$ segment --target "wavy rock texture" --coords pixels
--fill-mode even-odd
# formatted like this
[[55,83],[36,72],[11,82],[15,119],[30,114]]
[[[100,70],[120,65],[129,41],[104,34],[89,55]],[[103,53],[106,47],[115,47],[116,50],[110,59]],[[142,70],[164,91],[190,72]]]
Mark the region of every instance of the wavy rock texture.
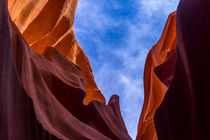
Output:
[[[153,120],[154,118],[155,112],[159,105],[160,105],[167,90],[167,87],[170,83],[173,76],[174,69],[176,60],[176,50],[175,52],[176,46],[176,14],[175,12],[171,14],[170,14],[167,21],[161,36],[159,40],[156,45],[152,47],[152,48],[149,52],[146,60],[144,72],[144,102],[139,122],[138,127],[138,131],[136,139],[139,140],[153,140],[157,139],[154,122]],[[156,73],[158,73],[159,77],[156,76]]]
[[[61,9],[69,4],[75,11],[77,1],[70,0],[70,1],[55,0],[43,1],[31,1],[25,5],[22,1],[9,1],[10,12],[13,8],[17,8],[20,13],[13,11],[11,15],[18,27],[12,21],[9,14],[6,0],[0,0],[0,40],[1,44],[0,49],[0,112],[0,140],[53,140],[57,139],[72,140],[88,139],[95,140],[123,140],[127,140],[131,139],[128,134],[121,115],[119,105],[119,97],[115,95],[111,97],[108,105],[97,101],[90,101],[94,99],[104,102],[103,97],[94,87],[85,88],[85,82],[94,81],[89,63],[84,53],[75,40],[69,45],[69,39],[75,39],[70,21],[74,22],[72,17],[56,16],[56,12],[60,14]],[[54,43],[53,38],[58,35],[62,36],[59,31],[64,28],[58,28],[61,22],[59,19],[67,18],[69,25],[64,23],[71,29],[62,37],[57,39],[58,43],[53,47],[46,47],[44,42],[42,55],[34,52],[28,44],[32,45],[37,43],[41,45],[41,42],[49,37],[49,42]],[[68,59],[55,49],[60,43],[60,50],[65,49],[66,44],[69,50],[68,55]],[[87,90],[90,97],[85,100],[88,105],[83,105],[83,100],[86,94]],[[40,8],[35,5],[46,3]],[[55,34],[51,33],[56,29],[60,29]],[[22,36],[18,28],[20,29],[26,40]],[[32,6],[32,11],[26,9]],[[87,75],[82,71],[88,71]],[[96,93],[92,93],[92,90],[96,90]],[[72,56],[73,62],[69,61]],[[88,73],[91,78],[88,80]],[[21,6],[26,7],[21,10]],[[62,43],[65,45],[62,49]],[[83,73],[86,77],[86,80],[83,76]],[[78,66],[81,66],[82,70]]]
[[24,38],[31,48],[39,54],[43,54],[45,50],[48,46],[54,47],[58,50],[72,62],[80,67],[84,76],[85,80],[85,90],[87,94],[83,104],[87,104],[93,100],[97,100],[105,104],[105,99],[98,88],[94,79],[89,61],[86,55],[76,40],[73,29],[74,19],[77,4],[79,0],[23,0],[25,1],[19,0],[9,0],[8,3],[9,11],[12,19],[18,27]]
[[[173,79],[165,96],[163,101],[160,106],[157,110],[155,116],[155,126],[157,131],[157,135],[159,140],[210,140],[210,111],[209,107],[210,91],[209,85],[210,73],[209,74],[210,66],[210,8],[210,1],[206,0],[181,0],[177,10],[177,17],[176,30],[177,34],[176,65]],[[158,76],[162,77],[161,75]]]
[[[8,0],[0,0],[0,74],[0,140],[54,140],[61,139],[68,140],[72,139],[111,140],[127,140],[131,139],[128,134],[120,112],[119,103],[119,97],[115,95],[111,97],[108,105],[105,105],[105,100],[95,82],[89,62],[87,57],[75,38],[73,27],[75,12],[78,0]],[[210,110],[208,109],[210,96],[209,83],[210,76],[209,72],[210,52],[210,2],[207,0],[181,0],[176,13],[170,14],[160,39],[157,43],[150,51],[147,57],[144,74],[144,83],[145,95],[144,103],[138,126],[137,140],[210,140]]]

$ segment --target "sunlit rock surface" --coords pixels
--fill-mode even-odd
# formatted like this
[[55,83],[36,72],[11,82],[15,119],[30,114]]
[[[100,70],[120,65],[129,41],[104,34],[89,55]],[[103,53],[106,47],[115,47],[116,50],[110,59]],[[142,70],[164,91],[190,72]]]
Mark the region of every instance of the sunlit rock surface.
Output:
[[[168,18],[165,26],[161,36],[159,40],[156,45],[155,44],[149,52],[146,60],[144,72],[144,102],[139,122],[138,127],[138,131],[136,139],[139,140],[153,140],[157,139],[156,134],[155,127],[153,119],[154,119],[155,112],[158,107],[162,101],[166,91],[167,91],[167,85],[173,77],[168,76],[172,72],[173,74],[173,67],[176,63],[172,63],[172,68],[170,69],[169,70],[167,66],[166,69],[162,70],[162,74],[165,79],[162,80],[164,80],[166,84],[162,83],[160,79],[156,76],[155,71],[160,73],[159,67],[158,71],[156,67],[168,60],[169,60],[175,56],[176,42],[176,14],[175,12],[171,14],[170,14]],[[168,71],[168,75],[165,75],[167,71]]]
[[[158,139],[161,140],[210,140],[210,103],[209,105],[210,93],[209,83],[210,75],[209,71],[210,69],[210,5],[210,0],[181,0],[177,10],[177,17],[176,30],[177,34],[176,65],[174,73],[174,77],[165,96],[163,101],[160,106],[157,110],[155,116],[155,126],[157,131]],[[161,75],[158,76],[162,77]]]
[[58,50],[72,62],[80,67],[84,76],[85,80],[85,88],[87,95],[84,101],[85,104],[87,104],[92,100],[97,100],[105,104],[105,99],[98,88],[95,82],[90,65],[89,61],[86,55],[76,40],[73,29],[74,19],[77,4],[79,0],[18,0],[8,0],[9,11],[12,19],[15,23],[22,34],[26,41],[32,49],[40,54],[43,54],[45,50],[48,46],[54,47]]
[[[0,0],[0,102],[0,140],[55,140],[59,139],[70,140],[74,139],[79,140],[87,139],[96,140],[130,140],[119,107],[119,97],[113,94],[107,106],[105,104],[105,99],[96,85],[88,59],[86,55],[76,40],[72,26],[73,27],[75,12],[78,0]],[[210,97],[209,82],[210,76],[209,72],[210,52],[210,2],[207,0],[181,0],[176,13],[170,14],[160,39],[157,43],[150,51],[147,57],[144,73],[144,103],[138,126],[137,140],[206,140],[210,139],[210,118],[209,101]]]
[[[69,15],[66,18],[64,8],[72,9],[74,15],[77,2],[72,0],[66,1],[59,0],[39,1],[30,1],[25,5],[22,0],[16,1],[9,1],[9,8],[11,12],[10,17],[7,6],[7,0],[0,0],[0,68],[0,140],[54,140],[58,139],[71,140],[81,140],[85,139],[98,140],[119,140],[123,139],[127,140],[131,139],[128,134],[121,115],[119,105],[119,97],[116,95],[112,96],[107,106],[104,103],[104,98],[98,89],[93,78],[89,62],[86,56],[76,41],[73,33],[72,26],[74,18]],[[59,24],[64,17],[64,22],[59,29]],[[67,31],[61,31],[66,26],[68,26]],[[36,44],[40,44],[40,47],[32,47]],[[40,53],[39,54],[32,50],[32,48]],[[14,20],[18,27],[14,24],[12,20]],[[84,103],[89,105],[82,104],[85,97]],[[17,9],[16,13],[13,9]],[[49,45],[54,47],[46,47]],[[86,92],[88,96],[85,98]]]

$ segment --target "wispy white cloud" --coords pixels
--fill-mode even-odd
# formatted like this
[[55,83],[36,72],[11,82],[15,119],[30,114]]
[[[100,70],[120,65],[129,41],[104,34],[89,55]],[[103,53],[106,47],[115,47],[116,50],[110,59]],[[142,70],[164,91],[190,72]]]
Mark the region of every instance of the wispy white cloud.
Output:
[[99,72],[96,73],[95,76],[98,85],[107,99],[109,99],[112,94],[118,94],[120,97],[120,104],[123,117],[126,124],[126,126],[131,137],[134,139],[136,135],[137,129],[137,125],[141,110],[142,107],[141,102],[143,102],[143,81],[141,76],[139,72],[137,77],[133,77],[130,75],[132,71],[129,72],[129,67],[128,69],[124,67],[123,66],[121,70],[112,67],[112,65],[105,63],[99,68]]
[[147,15],[151,16],[155,13],[158,12],[162,12],[167,15],[174,10],[175,10],[178,3],[178,0],[140,0],[139,2],[138,0],[140,7],[141,5],[142,10],[144,10]]
[[120,81],[123,87],[124,92],[123,92],[121,101],[122,101],[121,107],[123,108],[122,111],[123,117],[124,115],[126,125],[130,135],[133,138],[135,138],[137,129],[137,124],[142,106],[140,103],[143,99],[143,86],[142,80],[140,75],[135,78],[132,77],[126,74],[125,75],[121,73],[120,77]]
[[[143,73],[144,65],[148,51],[157,40],[158,39],[163,28],[163,19],[166,20],[168,14],[176,9],[179,0],[134,0],[129,8],[133,7],[136,10],[133,14],[135,15],[133,19],[129,18],[113,18],[113,13],[109,14],[109,8],[116,10],[121,10],[126,0],[122,2],[119,0],[111,1],[107,4],[108,0],[80,0],[78,5],[74,29],[76,34],[77,39],[85,50],[88,48],[91,50],[86,52],[93,67],[93,72],[97,83],[107,101],[111,96],[113,94],[118,94],[120,97],[120,104],[123,117],[130,135],[134,140],[137,132],[137,127],[144,98],[143,81]],[[123,25],[125,29],[122,35],[123,37],[122,43],[113,44],[115,37],[109,42],[103,42],[102,40],[107,31],[111,29],[112,31],[116,29],[115,27],[119,27]],[[95,54],[90,52],[97,50]],[[163,18],[158,18],[158,16],[165,17]],[[122,9],[128,11],[131,9]],[[98,55],[99,57],[93,56]]]
[[137,24],[129,22],[127,24],[128,29],[127,36],[127,37],[124,45],[114,50],[113,54],[117,56],[122,61],[122,65],[121,69],[117,69],[121,72],[118,76],[118,81],[121,83],[117,85],[123,90],[120,94],[121,102],[121,108],[125,123],[129,133],[132,138],[135,139],[137,132],[137,128],[138,122],[140,115],[141,110],[144,97],[143,98],[144,93],[143,86],[143,72],[145,61],[148,51],[148,50],[144,45],[146,44],[141,41],[141,40],[151,32],[150,25],[148,24],[143,24],[141,23]]
[[[98,35],[103,34],[106,30],[108,28],[111,26],[117,26],[118,22],[114,21],[113,19],[109,18],[107,14],[104,13],[103,7],[104,3],[103,1],[89,0],[80,0],[76,11],[77,15],[76,19],[80,19],[78,20],[74,23],[78,25],[74,27],[75,32],[82,32],[88,34],[91,32],[97,32]],[[116,8],[118,8],[116,3],[112,2],[113,6],[114,4]]]

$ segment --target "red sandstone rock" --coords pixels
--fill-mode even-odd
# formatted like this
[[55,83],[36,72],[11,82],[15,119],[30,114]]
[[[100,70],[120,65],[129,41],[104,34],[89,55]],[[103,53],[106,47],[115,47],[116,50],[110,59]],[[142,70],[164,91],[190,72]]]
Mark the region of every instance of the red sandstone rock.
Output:
[[[112,96],[108,105],[104,104],[105,100],[103,96],[95,83],[90,64],[84,52],[77,42],[72,28],[74,21],[74,16],[78,0],[24,0],[26,1],[9,0],[8,6],[10,13],[10,17],[7,8],[7,0],[0,0],[0,73],[0,140],[16,140],[77,139],[115,139],[130,139],[120,112],[118,95]],[[145,66],[144,77],[145,98],[143,108],[139,122],[137,140],[150,140],[154,139],[165,140],[206,140],[210,139],[210,128],[209,95],[208,81],[210,78],[209,72],[210,50],[210,33],[209,26],[210,12],[209,10],[210,2],[206,0],[182,0],[177,11],[177,30],[178,46],[176,49],[176,29],[175,22],[176,13],[172,13],[169,17],[163,32],[159,41],[149,52]],[[155,115],[155,128],[153,121]]]
[[[119,102],[118,96],[112,96],[108,105],[97,101],[92,101],[87,105],[83,105],[83,100],[86,94],[85,81],[81,69],[70,61],[53,47],[47,47],[41,55],[32,50],[24,39],[16,26],[10,18],[6,0],[0,0],[0,55],[0,140],[52,140],[61,139],[68,140],[72,139],[79,140],[83,139],[100,140],[119,140],[123,139],[128,140],[130,139],[120,113]],[[80,53],[74,57],[88,62],[82,53]],[[91,95],[89,101],[98,98]],[[40,30],[39,36],[44,31]],[[84,64],[90,67],[89,63]],[[29,32],[35,37],[33,32]],[[56,2],[50,0],[47,2]],[[99,96],[101,100],[103,96]]]
[[[170,14],[167,21],[164,29],[160,38],[160,39],[155,46],[153,46],[148,55],[146,60],[144,72],[144,102],[139,122],[138,127],[138,131],[136,139],[139,140],[153,140],[157,139],[156,134],[154,123],[153,119],[154,119],[155,112],[158,107],[162,101],[164,96],[167,89],[167,87],[166,86],[171,80],[169,79],[173,78],[173,71],[175,63],[174,59],[175,57],[176,59],[174,51],[176,48],[176,25],[175,27],[176,21],[176,14],[175,12],[171,14]],[[163,64],[166,61],[173,61],[174,63],[170,63],[171,68],[167,66],[169,65]],[[162,79],[160,80],[156,75],[154,71],[155,71],[155,67],[156,69],[156,73],[159,73],[159,75]],[[162,67],[156,68],[160,64],[164,65]],[[160,81],[162,80],[164,81],[166,85],[165,85]]]
[[36,0],[38,1],[30,0],[23,0],[25,1],[17,0],[9,0],[9,9],[11,17],[20,30],[24,37],[26,41],[32,49],[40,54],[42,54],[48,46],[54,47],[58,50],[72,62],[80,67],[84,76],[85,80],[85,90],[87,94],[86,98],[84,100],[84,104],[88,104],[91,100],[97,100],[105,104],[105,99],[104,97],[98,88],[94,79],[89,61],[86,55],[78,43],[75,37],[73,29],[74,18],[77,4],[79,0]]
[[165,96],[163,101],[160,106],[157,110],[155,116],[155,126],[157,131],[157,135],[159,140],[210,140],[210,111],[209,107],[210,91],[209,85],[210,73],[209,74],[210,66],[210,8],[210,1],[206,0],[181,0],[177,10],[177,19],[176,30],[177,34],[176,65],[174,73],[174,77]]

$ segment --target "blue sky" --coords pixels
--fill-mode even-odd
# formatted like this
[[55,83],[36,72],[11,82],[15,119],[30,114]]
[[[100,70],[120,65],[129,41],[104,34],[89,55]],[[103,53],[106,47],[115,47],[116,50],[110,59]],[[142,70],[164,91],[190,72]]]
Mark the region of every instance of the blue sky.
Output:
[[143,82],[143,73],[145,61],[148,52],[151,48],[158,40],[160,36],[167,18],[170,13],[176,10],[179,0],[79,0],[79,2],[76,13],[74,28],[77,40],[84,50],[89,58],[96,82],[105,97],[107,102],[108,102],[111,95],[116,94],[120,96],[120,101],[121,111],[129,133],[132,138],[135,139],[137,131],[137,126],[141,111],[144,97]]

